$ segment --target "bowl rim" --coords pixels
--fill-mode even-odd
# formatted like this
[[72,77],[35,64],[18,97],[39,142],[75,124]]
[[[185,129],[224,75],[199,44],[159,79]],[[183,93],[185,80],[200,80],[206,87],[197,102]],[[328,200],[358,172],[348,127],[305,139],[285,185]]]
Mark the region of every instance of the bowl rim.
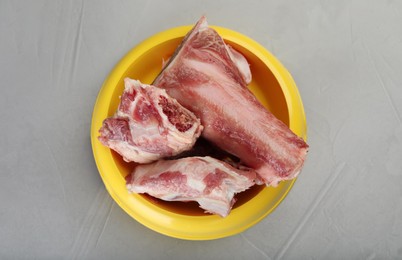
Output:
[[[241,223],[241,211],[234,215],[235,209],[225,218],[227,222],[222,222],[222,218],[216,215],[198,216],[183,215],[162,209],[151,203],[138,194],[129,194],[126,189],[124,195],[121,187],[116,187],[120,174],[107,174],[117,170],[117,166],[113,163],[105,164],[103,160],[108,160],[113,156],[109,148],[102,147],[98,139],[99,122],[106,118],[103,113],[99,113],[100,109],[109,110],[104,107],[107,102],[106,97],[111,95],[115,89],[109,86],[116,86],[133,62],[151,49],[169,40],[183,37],[194,25],[187,25],[171,28],[158,33],[146,39],[131,49],[117,64],[106,78],[98,94],[93,110],[91,126],[91,143],[94,157],[99,173],[108,192],[120,207],[133,218],[145,226],[159,233],[172,237],[189,240],[208,240],[221,238],[237,234],[251,227],[263,219],[279,205],[290,191],[296,180],[283,182],[278,186],[282,189],[277,200],[271,208],[246,223]],[[292,76],[276,58],[260,44],[248,37],[238,32],[220,26],[209,26],[216,30],[226,41],[234,43],[245,48],[262,61],[271,71],[278,82],[285,98],[288,111],[290,129],[305,140],[307,139],[307,127],[302,100]],[[194,233],[194,231],[187,232],[185,228],[193,224],[199,223],[203,221],[214,227],[223,227],[218,230],[209,230],[207,224]],[[260,193],[268,192],[269,186]],[[252,210],[251,204],[244,209]],[[131,209],[134,204],[137,210]],[[157,218],[160,224],[154,223]],[[178,229],[179,225],[185,226]],[[230,225],[230,221],[235,222]]]

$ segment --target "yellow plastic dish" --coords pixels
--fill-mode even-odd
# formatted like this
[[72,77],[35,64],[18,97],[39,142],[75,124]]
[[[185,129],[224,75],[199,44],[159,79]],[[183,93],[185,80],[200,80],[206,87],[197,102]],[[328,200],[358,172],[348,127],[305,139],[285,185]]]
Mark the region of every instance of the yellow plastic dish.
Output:
[[[153,36],[144,41],[127,53],[112,71],[104,83],[100,91],[94,108],[91,129],[91,140],[94,156],[99,172],[107,190],[120,207],[136,220],[147,227],[162,234],[177,238],[191,240],[208,240],[226,237],[240,233],[260,221],[276,208],[290,190],[295,180],[283,182],[276,188],[261,186],[256,186],[238,196],[237,201],[229,215],[225,218],[215,215],[205,214],[196,203],[174,202],[164,202],[145,195],[133,194],[128,193],[125,186],[125,176],[129,174],[136,164],[130,163],[125,163],[118,154],[103,146],[97,139],[99,130],[104,119],[113,115],[119,105],[119,97],[122,93],[124,88],[123,78],[128,77],[150,84],[160,71],[162,62],[170,57],[187,32],[191,30],[192,26],[183,26],[164,31]],[[249,87],[265,107],[290,127],[292,131],[306,140],[306,121],[302,102],[296,86],[291,76],[276,58],[255,41],[237,32],[224,28],[212,26],[224,39],[229,44],[244,55],[247,59],[251,68],[253,79]]]

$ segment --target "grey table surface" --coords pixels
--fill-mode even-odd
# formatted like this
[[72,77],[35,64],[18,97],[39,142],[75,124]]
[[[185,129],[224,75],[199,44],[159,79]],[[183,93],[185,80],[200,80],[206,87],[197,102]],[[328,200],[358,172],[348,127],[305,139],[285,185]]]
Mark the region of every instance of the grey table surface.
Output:
[[[288,259],[402,259],[402,1],[325,1],[313,0],[291,1],[31,1],[0,1],[0,224],[0,259]],[[156,33],[169,28],[193,23],[205,13],[210,23],[238,31],[254,39],[274,54],[293,75],[304,103],[308,126],[308,141],[311,148],[303,171],[288,196],[272,214],[241,234],[213,241],[188,241],[167,237],[146,228],[127,215],[107,193],[94,162],[89,135],[91,116],[96,97],[105,78],[120,58],[139,42]]]

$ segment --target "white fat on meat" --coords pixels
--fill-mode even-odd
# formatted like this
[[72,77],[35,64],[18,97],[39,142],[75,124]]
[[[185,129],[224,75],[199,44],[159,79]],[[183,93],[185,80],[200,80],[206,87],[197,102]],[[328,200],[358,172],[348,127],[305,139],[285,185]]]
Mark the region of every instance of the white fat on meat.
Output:
[[223,217],[228,215],[235,201],[234,196],[238,193],[246,190],[255,184],[256,175],[254,171],[246,168],[240,169],[235,168],[228,164],[219,160],[207,156],[205,157],[190,157],[173,160],[162,160],[149,164],[136,166],[133,172],[126,178],[127,182],[127,188],[130,192],[137,193],[146,193],[156,198],[168,201],[195,201],[207,212],[219,215]]

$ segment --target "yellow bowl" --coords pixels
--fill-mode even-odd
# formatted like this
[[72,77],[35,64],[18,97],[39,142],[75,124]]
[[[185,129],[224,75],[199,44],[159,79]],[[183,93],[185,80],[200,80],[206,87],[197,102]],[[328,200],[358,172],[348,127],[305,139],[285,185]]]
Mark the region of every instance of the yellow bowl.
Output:
[[[193,27],[189,26],[183,26],[164,31],[153,36],[144,41],[130,51],[116,66],[105,81],[100,91],[94,108],[91,129],[91,140],[95,160],[102,179],[109,193],[122,209],[139,222],[153,230],[172,237],[191,240],[207,240],[225,237],[239,233],[254,225],[265,217],[276,208],[290,190],[295,180],[282,182],[277,188],[256,186],[238,196],[236,204],[227,218],[206,214],[194,203],[176,202],[164,202],[145,195],[133,194],[128,193],[125,186],[125,177],[133,168],[134,164],[124,162],[119,155],[102,145],[98,140],[98,132],[104,119],[113,115],[119,105],[119,97],[122,93],[124,88],[123,78],[128,77],[150,84],[160,71],[162,62],[170,57],[185,35]],[[296,86],[291,76],[275,57],[253,40],[237,32],[224,28],[212,26],[223,37],[225,41],[245,56],[250,64],[253,78],[250,88],[264,106],[290,127],[297,134],[306,140],[306,122],[302,102]]]

